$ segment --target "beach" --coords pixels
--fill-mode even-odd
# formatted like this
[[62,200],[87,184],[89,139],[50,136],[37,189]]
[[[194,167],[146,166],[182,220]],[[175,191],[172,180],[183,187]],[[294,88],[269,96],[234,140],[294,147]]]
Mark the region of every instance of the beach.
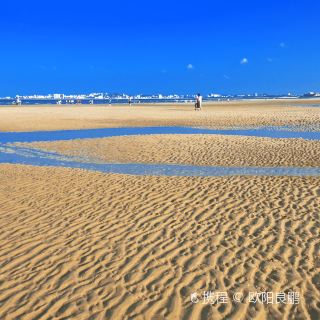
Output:
[[[214,319],[308,319],[315,320],[320,318],[320,241],[319,237],[320,217],[320,177],[253,176],[191,177],[134,175],[106,173],[63,167],[44,167],[19,164],[1,163],[0,171],[0,319]],[[269,100],[265,101],[235,101],[204,104],[202,112],[194,112],[191,105],[117,106],[40,106],[0,107],[0,132],[42,131],[118,127],[167,126],[189,126],[205,128],[249,128],[265,126],[286,126],[304,130],[320,130],[320,108],[308,106],[309,101]],[[97,160],[113,163],[171,164],[185,164],[197,166],[320,167],[320,149],[318,140],[293,139],[215,135],[169,135],[124,136],[107,138],[15,143],[20,146],[55,152],[70,156],[90,156]],[[282,293],[286,296],[286,303],[247,301],[253,293],[268,293],[275,295]],[[208,302],[204,292],[225,293],[222,303]],[[296,300],[287,299],[293,293]]]
[[320,141],[315,141],[300,139],[279,139],[255,137],[212,135],[191,135],[168,134],[164,135],[150,135],[114,137],[95,139],[78,139],[66,141],[22,143],[16,143],[15,145],[49,151],[65,155],[74,156],[90,157],[101,161],[115,163],[147,163],[184,164],[202,166],[241,166],[268,167],[287,166],[310,167],[320,167]]
[[0,131],[30,131],[76,129],[116,127],[153,126],[189,126],[215,128],[235,127],[240,126],[254,127],[258,126],[289,125],[319,129],[319,108],[311,106],[320,103],[320,99],[304,100],[279,100],[262,100],[230,101],[211,103],[205,103],[202,112],[195,113],[192,104],[162,104],[154,105],[136,104],[132,107],[120,105],[101,105],[97,106],[81,105],[64,105],[10,106],[0,106]]

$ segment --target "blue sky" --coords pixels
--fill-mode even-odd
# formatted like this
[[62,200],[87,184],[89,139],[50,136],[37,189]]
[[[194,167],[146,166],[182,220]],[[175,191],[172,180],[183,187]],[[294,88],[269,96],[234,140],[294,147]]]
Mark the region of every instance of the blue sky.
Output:
[[199,91],[203,93],[271,93],[320,91],[320,18],[320,1],[316,0],[280,0],[259,1],[255,0],[231,1],[226,0],[168,1],[120,1],[70,1],[66,0],[28,1],[2,0],[0,6],[0,31],[1,39],[0,62],[0,96],[22,94],[97,92],[156,93],[193,93]]

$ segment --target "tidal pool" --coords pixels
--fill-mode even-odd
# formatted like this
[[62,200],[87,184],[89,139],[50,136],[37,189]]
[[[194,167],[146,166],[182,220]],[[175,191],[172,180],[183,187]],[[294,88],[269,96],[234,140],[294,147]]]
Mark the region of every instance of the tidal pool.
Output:
[[109,173],[140,175],[175,176],[228,176],[232,175],[277,176],[320,176],[320,168],[290,167],[234,167],[200,166],[173,164],[114,163],[103,163],[93,158],[87,157],[80,157],[66,156],[37,149],[12,145],[16,142],[28,142],[51,141],[81,139],[136,135],[167,134],[210,134],[282,138],[298,138],[312,140],[320,140],[320,132],[310,132],[289,130],[283,127],[276,127],[249,129],[206,129],[186,127],[133,127],[129,128],[114,128],[71,130],[27,132],[12,132],[0,133],[0,163],[22,164],[38,166],[46,166],[76,168]]

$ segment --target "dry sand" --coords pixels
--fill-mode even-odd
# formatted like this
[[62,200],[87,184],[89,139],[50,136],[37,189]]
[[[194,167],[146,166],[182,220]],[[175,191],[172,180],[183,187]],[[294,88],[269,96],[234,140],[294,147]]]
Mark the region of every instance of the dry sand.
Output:
[[29,143],[19,143],[19,145],[55,152],[67,155],[82,156],[89,157],[107,162],[132,163],[158,163],[185,164],[211,166],[275,166],[320,167],[320,141],[311,141],[300,139],[278,139],[251,137],[212,135],[146,135],[144,136],[130,136],[95,139],[87,139],[64,141]]
[[[319,178],[261,177],[188,178],[111,175],[61,168],[39,168],[15,165],[0,165],[0,241],[1,245],[0,264],[0,319],[215,319],[320,319],[320,256],[319,221],[320,195]],[[209,290],[233,293],[239,290],[247,295],[249,291],[300,291],[300,303],[296,305],[269,304],[265,305],[234,304],[230,302],[216,306],[190,303],[190,294]]]
[[244,101],[220,102],[205,104],[202,112],[194,112],[192,104],[186,104],[142,106],[137,105],[133,107],[121,106],[57,106],[12,106],[0,107],[0,131],[25,131],[71,129],[112,127],[135,126],[163,126],[168,125],[217,127],[283,125],[293,125],[320,128],[320,108],[314,107],[300,107],[295,105],[320,104],[320,100],[251,100]]

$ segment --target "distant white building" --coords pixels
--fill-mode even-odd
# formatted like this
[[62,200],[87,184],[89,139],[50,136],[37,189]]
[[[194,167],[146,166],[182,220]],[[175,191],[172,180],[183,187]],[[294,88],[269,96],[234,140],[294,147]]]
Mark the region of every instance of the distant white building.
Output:
[[319,97],[320,95],[320,93],[314,92],[310,92],[305,94],[302,96],[309,97]]
[[217,98],[221,97],[221,94],[212,93],[207,96],[210,98]]
[[53,99],[55,99],[59,100],[60,99],[64,99],[64,94],[53,94]]

